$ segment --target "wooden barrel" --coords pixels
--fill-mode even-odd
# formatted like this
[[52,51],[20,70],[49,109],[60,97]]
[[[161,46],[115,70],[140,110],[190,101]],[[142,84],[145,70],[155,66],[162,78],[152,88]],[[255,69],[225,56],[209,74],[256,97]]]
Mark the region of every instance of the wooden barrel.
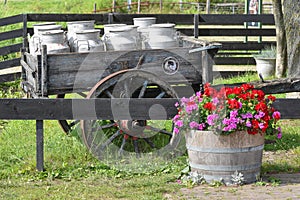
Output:
[[196,172],[203,175],[204,179],[209,183],[213,181],[218,181],[222,180],[227,184],[233,184],[232,175],[234,175],[236,171],[243,174],[244,179],[244,183],[251,183],[256,181],[260,174],[260,170],[262,162],[262,154],[264,146],[264,135],[258,134],[254,135],[250,135],[245,131],[238,131],[228,135],[217,135],[210,131],[189,131],[186,135],[186,143],[191,171]]

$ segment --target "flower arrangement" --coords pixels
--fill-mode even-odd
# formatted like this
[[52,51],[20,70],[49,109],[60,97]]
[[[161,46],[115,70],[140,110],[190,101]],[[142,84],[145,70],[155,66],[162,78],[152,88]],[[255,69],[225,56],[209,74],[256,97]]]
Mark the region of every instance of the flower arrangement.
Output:
[[281,139],[281,128],[276,124],[280,118],[280,112],[276,111],[271,105],[275,101],[275,97],[271,95],[266,96],[262,90],[256,90],[251,84],[244,84],[239,87],[229,88],[223,87],[219,90],[212,88],[209,84],[205,84],[203,93],[199,92],[188,98],[183,97],[180,102],[175,104],[178,110],[178,114],[172,119],[175,125],[174,129],[175,133],[179,133],[180,131],[185,129],[204,130],[213,130],[220,134],[229,134],[235,131],[242,130],[247,130],[248,134],[254,134],[263,133],[272,134],[277,133],[277,137]]

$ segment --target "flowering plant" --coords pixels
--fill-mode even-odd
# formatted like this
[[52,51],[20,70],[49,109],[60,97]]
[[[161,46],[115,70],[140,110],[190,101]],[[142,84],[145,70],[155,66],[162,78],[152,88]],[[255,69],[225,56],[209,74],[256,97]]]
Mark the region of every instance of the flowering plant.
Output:
[[178,114],[172,119],[175,125],[174,129],[175,133],[179,133],[179,131],[184,129],[205,130],[214,130],[221,134],[229,134],[235,131],[242,130],[247,130],[248,134],[252,134],[265,133],[270,134],[277,133],[277,137],[281,139],[281,129],[277,124],[277,122],[280,118],[280,112],[276,111],[271,105],[275,101],[275,97],[271,95],[266,96],[262,90],[256,90],[251,84],[244,84],[239,87],[229,88],[223,87],[218,91],[210,86],[209,84],[205,84],[203,93],[199,92],[188,98],[183,97],[180,102],[175,104],[178,110]]

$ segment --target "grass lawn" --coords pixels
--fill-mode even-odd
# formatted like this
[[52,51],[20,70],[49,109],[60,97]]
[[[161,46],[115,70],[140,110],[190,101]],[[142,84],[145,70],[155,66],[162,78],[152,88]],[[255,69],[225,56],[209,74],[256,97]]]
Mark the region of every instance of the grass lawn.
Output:
[[[92,156],[81,142],[75,137],[65,135],[56,121],[45,121],[45,172],[39,172],[35,170],[35,121],[1,121],[0,144],[0,199],[164,199],[164,194],[178,193],[179,189],[187,186],[184,184],[178,184],[177,179],[181,174],[183,169],[187,168],[187,155],[181,156],[169,163],[161,163],[154,169],[144,168],[136,170],[133,168],[126,170],[111,166],[99,161]],[[295,173],[300,171],[300,120],[282,120],[280,123],[284,133],[282,139],[278,140],[273,136],[266,137],[275,143],[265,145],[262,173],[267,174],[283,172]],[[233,78],[230,80],[220,80],[216,81],[229,83],[234,82],[242,82],[255,79],[255,75],[246,75],[248,76]],[[15,89],[9,89],[8,95],[2,92],[2,97],[14,97],[20,97],[22,94]]]

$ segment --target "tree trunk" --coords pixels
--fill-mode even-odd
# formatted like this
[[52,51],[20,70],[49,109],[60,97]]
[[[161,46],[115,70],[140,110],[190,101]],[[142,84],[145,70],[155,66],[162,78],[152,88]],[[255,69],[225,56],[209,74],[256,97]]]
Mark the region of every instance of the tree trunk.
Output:
[[286,31],[287,43],[288,66],[288,74],[287,72],[288,77],[300,77],[300,19],[300,7],[299,0],[285,0],[284,3],[284,19]]
[[276,72],[275,74],[277,78],[281,78],[282,77],[286,74],[287,66],[287,44],[286,37],[284,20],[281,0],[272,0],[273,4],[273,9],[275,22],[276,30],[277,51],[276,62]]

